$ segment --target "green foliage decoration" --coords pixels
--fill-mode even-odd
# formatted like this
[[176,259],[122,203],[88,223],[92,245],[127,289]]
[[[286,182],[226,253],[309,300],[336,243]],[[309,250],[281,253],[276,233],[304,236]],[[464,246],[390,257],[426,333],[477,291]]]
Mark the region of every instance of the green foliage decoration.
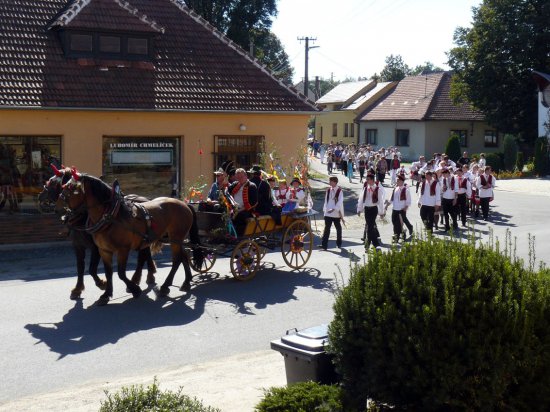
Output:
[[503,141],[503,157],[504,169],[508,171],[512,171],[514,170],[517,158],[518,150],[517,140],[515,136],[509,134],[505,134]]
[[365,266],[353,266],[349,283],[341,289],[334,306],[335,317],[329,328],[330,351],[335,355],[334,362],[342,378],[345,410],[363,410],[367,399],[392,406],[397,410],[426,411],[447,411],[550,410],[550,292],[550,275],[547,269],[535,270],[533,245],[528,268],[515,255],[516,243],[508,232],[504,247],[498,241],[485,244],[476,243],[473,235],[468,242],[432,238],[418,239],[386,253],[370,251]]
[[264,391],[264,397],[255,408],[255,412],[342,412],[341,397],[341,388],[335,385],[324,385],[314,382],[302,382],[283,387],[273,387]]
[[545,137],[539,137],[535,142],[534,170],[537,175],[542,176],[549,173],[549,150],[548,139]]
[[525,165],[524,155],[523,152],[518,152],[516,156],[516,158],[515,167],[517,171],[522,172]]
[[491,166],[491,167],[495,173],[499,173],[502,168],[502,155],[498,153],[487,153],[486,156],[486,165]]
[[462,153],[461,152],[460,139],[458,135],[457,134],[453,134],[448,140],[445,149],[445,154],[449,156],[449,159],[455,162],[460,158]]
[[133,385],[129,387],[123,387],[120,391],[112,394],[105,390],[107,400],[101,402],[101,406],[99,412],[198,412],[221,412],[219,409],[203,405],[198,399],[182,394],[182,387],[177,392],[167,391],[160,391],[156,377],[154,382],[145,388],[141,385]]

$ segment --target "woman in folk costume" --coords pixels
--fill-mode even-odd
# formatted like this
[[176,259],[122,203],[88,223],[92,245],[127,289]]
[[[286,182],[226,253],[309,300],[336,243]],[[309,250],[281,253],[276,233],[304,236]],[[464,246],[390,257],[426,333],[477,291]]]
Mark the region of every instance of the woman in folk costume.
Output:
[[283,207],[286,205],[287,201],[287,194],[289,191],[289,187],[288,187],[286,179],[279,179],[278,184],[278,188],[275,189],[275,196],[279,204]]
[[[438,228],[439,230],[439,224],[440,220],[441,220],[443,224],[443,212],[442,207],[438,207],[440,208],[436,208],[434,215],[434,225],[437,231]],[[442,177],[443,168],[436,168],[435,172],[434,173],[434,179],[439,181]],[[441,190],[441,183],[439,186]],[[441,193],[442,195],[442,191],[440,191]]]
[[354,155],[352,154],[350,154],[348,159],[347,166],[347,176],[349,180],[350,183],[352,183],[352,180],[354,172]]
[[375,167],[377,180],[381,185],[383,185],[385,177],[387,170],[387,163],[385,155],[382,155],[380,159],[377,162]]
[[375,176],[372,174],[368,174],[367,179],[358,199],[357,210],[359,216],[363,210],[365,214],[366,230],[366,245],[367,249],[371,245],[378,249],[381,245],[378,239],[378,230],[376,224],[376,218],[378,215],[382,218],[385,214],[384,201],[385,203],[385,192],[382,185],[375,183]]
[[397,176],[401,165],[400,161],[397,154],[394,154],[391,163],[390,171],[391,181],[391,185],[394,186],[396,185]]
[[476,182],[476,186],[479,192],[480,205],[482,210],[483,218],[486,222],[488,220],[489,212],[489,202],[493,199],[494,195],[493,189],[494,189],[496,182],[496,177],[492,175],[490,166],[486,166],[481,174],[477,177]]
[[396,186],[393,190],[389,201],[386,201],[387,205],[392,204],[392,216],[391,216],[393,227],[394,236],[393,238],[394,242],[397,242],[403,233],[403,238],[405,241],[406,233],[402,226],[406,225],[410,235],[413,231],[413,226],[407,218],[406,213],[411,203],[411,196],[409,188],[405,184],[405,174],[398,174],[396,181]]
[[418,205],[420,208],[420,216],[425,225],[427,231],[431,234],[433,231],[435,210],[439,210],[441,203],[441,189],[437,178],[434,178],[432,170],[428,170],[426,173],[426,178],[421,185],[420,196],[418,201]]
[[328,241],[330,234],[332,223],[335,227],[337,236],[336,244],[338,248],[342,248],[342,229],[341,222],[344,217],[344,210],[343,199],[344,195],[342,190],[338,185],[338,178],[332,175],[329,179],[329,187],[326,192],[323,207],[325,226],[323,234],[321,248],[326,251],[328,247]]

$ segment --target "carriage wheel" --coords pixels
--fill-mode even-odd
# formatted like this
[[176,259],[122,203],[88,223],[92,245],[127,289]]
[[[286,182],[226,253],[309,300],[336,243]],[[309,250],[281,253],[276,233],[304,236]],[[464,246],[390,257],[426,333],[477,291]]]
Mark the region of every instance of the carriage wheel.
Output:
[[260,266],[261,257],[260,248],[257,243],[252,240],[247,239],[238,243],[232,253],[230,261],[230,268],[233,275],[236,279],[241,281],[253,279]]
[[286,230],[283,237],[281,245],[282,255],[285,262],[288,266],[294,269],[298,269],[304,266],[308,261],[311,255],[313,246],[313,234],[310,226],[306,221],[298,220],[292,223]]
[[189,260],[191,268],[195,271],[199,273],[206,273],[213,267],[215,262],[216,262],[217,256],[214,251],[209,251],[204,254],[204,258],[201,266],[199,267],[196,262],[193,256],[193,252],[189,253]]

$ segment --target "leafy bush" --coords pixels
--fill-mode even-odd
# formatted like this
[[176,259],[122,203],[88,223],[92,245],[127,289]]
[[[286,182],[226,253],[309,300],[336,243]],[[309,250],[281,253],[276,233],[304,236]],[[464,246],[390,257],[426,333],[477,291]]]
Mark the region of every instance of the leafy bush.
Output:
[[445,154],[449,156],[449,159],[456,162],[461,156],[461,149],[459,136],[455,134],[454,134],[448,139],[445,150]]
[[524,157],[523,152],[518,152],[516,156],[516,161],[515,166],[517,171],[522,172],[525,165]]
[[141,385],[128,387],[124,387],[118,392],[113,395],[106,391],[107,400],[101,402],[101,406],[99,412],[165,412],[221,412],[216,408],[205,406],[198,400],[182,394],[182,387],[177,392],[167,391],[160,391],[156,378],[151,385],[145,388]]
[[503,157],[504,169],[508,171],[513,171],[516,163],[518,151],[518,147],[516,138],[512,135],[506,134],[503,141]]
[[543,176],[549,173],[549,154],[548,139],[545,137],[539,137],[535,142],[534,172],[539,176]]
[[341,404],[341,388],[335,385],[324,385],[314,382],[303,382],[290,385],[286,387],[275,387],[265,390],[264,399],[255,407],[255,411],[260,412],[338,412],[343,411]]
[[458,240],[418,239],[386,254],[370,251],[366,266],[353,268],[349,283],[337,297],[334,307],[335,317],[329,328],[329,337],[336,367],[341,376],[346,410],[362,410],[367,398],[402,409],[418,411],[441,411],[550,410],[550,302],[550,276],[547,271],[534,272],[534,262],[528,270],[511,252],[515,247],[508,236],[503,254],[499,245],[475,244],[475,239],[463,244]]
[[497,174],[502,168],[502,160],[500,154],[496,153],[490,153],[486,154],[486,165],[491,166],[491,167]]

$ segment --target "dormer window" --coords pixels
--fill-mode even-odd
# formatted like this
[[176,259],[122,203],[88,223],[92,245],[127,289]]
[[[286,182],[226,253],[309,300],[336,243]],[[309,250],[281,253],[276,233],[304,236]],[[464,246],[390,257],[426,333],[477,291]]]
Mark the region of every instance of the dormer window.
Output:
[[123,33],[109,33],[87,32],[68,30],[63,30],[60,34],[63,42],[65,54],[69,58],[80,58],[85,57],[103,59],[130,60],[152,60],[153,56],[152,49],[153,39],[152,35]]

